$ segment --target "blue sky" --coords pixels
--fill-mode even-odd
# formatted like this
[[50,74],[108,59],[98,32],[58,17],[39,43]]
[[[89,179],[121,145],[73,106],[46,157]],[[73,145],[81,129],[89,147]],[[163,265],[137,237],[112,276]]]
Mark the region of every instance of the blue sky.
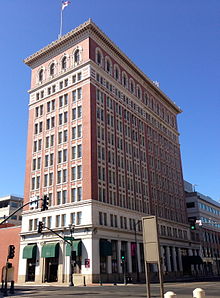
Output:
[[[126,0],[72,0],[71,4],[64,11],[64,34],[90,18],[138,65],[151,79],[159,81],[161,89],[184,111],[178,118],[184,178],[190,182],[198,185],[195,189],[217,200],[220,199],[220,139],[219,135],[220,129],[220,70],[220,0]],[[22,60],[31,54],[55,40],[59,32],[60,11],[61,1],[57,0],[15,0],[11,1],[2,1],[0,16],[0,43],[1,65],[0,80],[1,86],[0,133],[1,137],[0,156],[0,197],[9,194],[23,194],[24,182],[26,145],[28,112],[28,96],[27,91],[30,85],[30,70],[23,64]]]

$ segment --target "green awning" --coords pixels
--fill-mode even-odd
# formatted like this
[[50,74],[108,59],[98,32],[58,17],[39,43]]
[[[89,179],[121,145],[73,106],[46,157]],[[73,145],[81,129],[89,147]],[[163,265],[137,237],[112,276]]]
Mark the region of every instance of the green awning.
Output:
[[112,244],[111,242],[107,240],[101,239],[100,242],[100,256],[111,256],[112,254]]
[[23,259],[29,259],[36,258],[37,246],[38,245],[34,244],[32,245],[28,245],[24,247],[23,252]]
[[[77,240],[73,240],[72,243],[72,250],[75,251],[76,251],[76,256],[81,256],[82,252],[82,243],[81,239]],[[69,243],[67,243],[66,246],[66,256],[71,256],[71,247]]]
[[45,244],[42,248],[41,258],[42,257],[46,258],[53,257],[51,258],[58,257],[59,253],[59,243],[49,243]]

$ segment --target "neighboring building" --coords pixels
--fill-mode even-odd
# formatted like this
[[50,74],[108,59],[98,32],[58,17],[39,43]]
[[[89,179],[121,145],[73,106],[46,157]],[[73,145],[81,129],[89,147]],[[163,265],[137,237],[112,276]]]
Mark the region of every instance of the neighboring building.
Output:
[[196,218],[197,220],[201,220],[202,225],[196,224],[196,231],[191,233],[200,238],[200,254],[204,262],[203,267],[205,275],[210,274],[220,274],[220,204],[209,197],[202,194],[196,191],[193,185],[186,181],[184,181],[186,199],[187,213],[189,218]]
[[[18,208],[22,206],[23,202],[23,198],[21,197],[16,196],[12,195],[8,195],[0,198],[0,222],[2,221],[15,211]],[[22,216],[22,210],[20,210],[20,211],[7,220],[6,224],[9,226],[16,225],[21,225]],[[2,228],[1,224],[0,227],[1,228]]]
[[[68,246],[57,236],[45,229],[42,234],[37,233],[38,221],[43,221],[47,227],[54,229],[59,235],[70,236],[70,225],[74,225],[74,249],[76,253],[76,262],[74,267],[74,283],[78,284],[83,283],[83,277],[86,276],[86,283],[97,282],[101,277],[103,281],[115,281],[122,280],[121,251],[125,254],[127,273],[134,276],[137,269],[141,276],[144,275],[143,247],[141,225],[137,222],[144,216],[155,213],[159,218],[162,256],[164,260],[164,269],[168,275],[177,276],[183,274],[182,256],[188,254],[192,247],[190,238],[186,212],[176,116],[182,111],[90,20],[26,59],[25,63],[32,68],[30,96],[25,189],[25,204],[32,197],[41,197],[46,193],[50,198],[49,210],[42,212],[36,207],[26,208],[23,213],[21,239],[19,281],[52,282],[68,282],[70,270],[70,251]],[[137,228],[137,247],[134,233]],[[200,249],[195,243],[195,249]],[[33,274],[29,274],[30,267]]]
[[21,226],[12,226],[14,227],[1,228],[0,231],[0,240],[1,238],[0,245],[0,283],[2,280],[3,272],[6,264],[8,253],[8,249],[9,245],[14,245],[15,247],[15,255],[13,259],[9,259],[9,262],[12,263],[12,268],[9,269],[8,276],[10,280],[14,280],[16,283],[18,279],[18,266],[19,258],[20,242],[20,238]]

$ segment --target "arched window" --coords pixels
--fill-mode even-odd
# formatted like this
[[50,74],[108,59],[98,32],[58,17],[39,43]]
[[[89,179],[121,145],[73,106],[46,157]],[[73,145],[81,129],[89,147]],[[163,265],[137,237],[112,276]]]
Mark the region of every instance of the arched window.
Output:
[[137,86],[137,96],[140,100],[141,98],[141,91],[140,86]]
[[42,82],[43,80],[43,70],[42,68],[39,72],[39,81]]
[[105,70],[109,73],[111,73],[112,66],[111,59],[110,61],[109,57],[105,57]]
[[122,75],[122,83],[124,87],[127,87],[127,76],[124,72]]
[[55,63],[52,63],[50,66],[50,75],[54,75],[55,71]]
[[146,92],[144,95],[144,102],[147,106],[148,104],[148,94]]
[[80,61],[80,53],[79,49],[77,49],[74,54],[74,63],[79,63]]
[[130,91],[133,95],[135,89],[134,86],[134,82],[131,78],[130,81]]
[[62,65],[62,69],[66,69],[67,67],[67,58],[68,57],[64,56],[61,63]]
[[119,70],[117,66],[115,66],[115,79],[118,80],[119,80]]
[[100,51],[97,51],[97,63],[100,64],[101,64],[102,61],[102,57]]

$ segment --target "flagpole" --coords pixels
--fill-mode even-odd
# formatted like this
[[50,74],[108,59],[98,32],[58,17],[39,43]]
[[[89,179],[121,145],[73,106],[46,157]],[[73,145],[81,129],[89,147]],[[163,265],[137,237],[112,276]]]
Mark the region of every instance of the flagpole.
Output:
[[60,25],[60,32],[58,36],[58,38],[61,38],[62,34],[63,20],[63,8],[61,5],[61,12]]

